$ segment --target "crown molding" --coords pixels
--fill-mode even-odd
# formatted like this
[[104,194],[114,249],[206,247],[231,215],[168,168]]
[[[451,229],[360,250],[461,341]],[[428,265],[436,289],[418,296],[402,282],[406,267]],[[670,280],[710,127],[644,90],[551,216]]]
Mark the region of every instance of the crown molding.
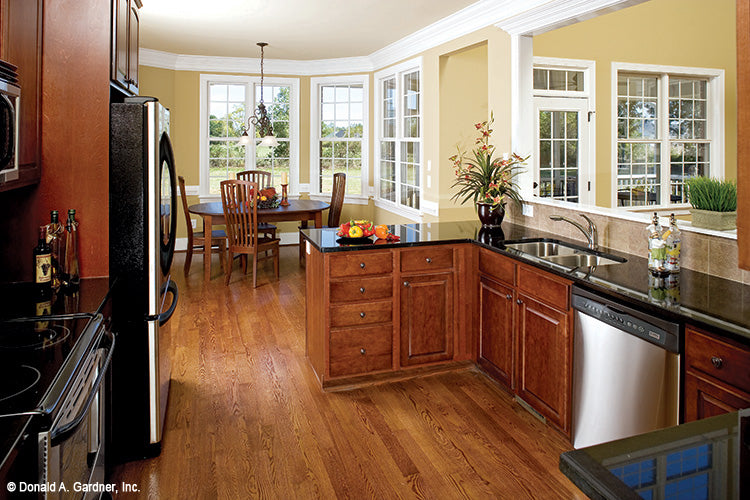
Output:
[[[530,35],[537,34],[647,1],[643,0],[480,0],[475,3],[451,15],[366,56],[346,58],[315,60],[296,60],[264,59],[265,72],[269,74],[304,76],[319,76],[350,73],[364,73],[376,71],[483,28],[494,25],[512,35]],[[181,71],[218,72],[259,74],[260,58],[220,57],[176,54],[149,49],[140,48],[139,55],[141,65]]]
[[[139,61],[141,65],[180,71],[221,72],[251,74],[259,73],[260,58],[219,57],[213,56],[183,55],[142,48],[139,51]],[[364,73],[373,71],[374,69],[368,57],[354,57],[337,59],[317,60],[300,60],[264,59],[264,72],[268,74],[301,76],[352,73]]]
[[556,29],[612,12],[647,1],[648,0],[554,0],[547,2],[536,2],[535,6],[505,19],[494,25],[512,35],[538,35]]

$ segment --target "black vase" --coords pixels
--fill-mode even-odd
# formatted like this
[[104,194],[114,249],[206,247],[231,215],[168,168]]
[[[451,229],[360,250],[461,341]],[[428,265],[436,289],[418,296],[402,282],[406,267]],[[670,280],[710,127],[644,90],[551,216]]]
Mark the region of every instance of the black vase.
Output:
[[499,227],[505,215],[505,210],[503,205],[499,204],[493,207],[492,203],[477,202],[477,213],[483,227]]

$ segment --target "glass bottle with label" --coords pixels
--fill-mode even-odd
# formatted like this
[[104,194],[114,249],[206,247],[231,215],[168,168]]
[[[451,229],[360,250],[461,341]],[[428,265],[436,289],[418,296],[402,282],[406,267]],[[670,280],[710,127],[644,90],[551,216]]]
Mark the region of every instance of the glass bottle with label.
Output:
[[662,238],[662,228],[659,222],[658,214],[655,211],[651,223],[647,228],[648,242],[648,265],[649,271],[653,274],[658,275],[667,273],[665,265],[667,255],[666,250],[666,243]]
[[73,290],[77,289],[80,279],[79,272],[78,249],[78,223],[75,219],[75,210],[71,208],[68,212],[68,217],[65,228],[66,233],[65,238],[65,253],[62,277],[62,285],[67,290]]
[[39,290],[48,289],[51,287],[52,270],[51,255],[50,247],[47,243],[46,238],[46,226],[40,226],[38,244],[33,250],[34,266],[34,281]]
[[670,216],[670,224],[668,229],[662,237],[666,243],[666,247],[667,257],[665,265],[667,271],[671,273],[678,273],[680,270],[681,235],[681,233],[677,226],[674,212]]
[[65,229],[59,221],[59,215],[57,210],[52,210],[50,217],[51,221],[47,228],[47,242],[50,247],[51,254],[52,274],[52,278],[51,285],[54,290],[59,290],[61,283],[60,277],[61,269],[60,265],[61,261],[60,255],[62,234]]

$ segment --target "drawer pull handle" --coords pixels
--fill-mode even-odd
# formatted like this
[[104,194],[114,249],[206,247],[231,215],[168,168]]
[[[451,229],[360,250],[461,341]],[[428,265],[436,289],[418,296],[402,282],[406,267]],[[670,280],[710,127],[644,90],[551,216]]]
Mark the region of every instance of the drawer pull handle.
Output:
[[360,312],[360,316],[361,318],[365,318],[366,314],[365,312]]
[[524,302],[520,299],[517,299],[516,302],[518,305],[522,305],[523,303]]
[[364,269],[366,265],[365,262],[361,262],[360,264],[360,268],[363,269]]
[[364,294],[365,293],[365,289],[364,287],[360,287],[359,291],[360,291],[361,294]]
[[507,300],[512,300],[512,296],[511,294],[507,294],[506,297]]
[[367,354],[366,353],[366,349],[365,348],[361,348],[360,350],[360,354],[363,355]]
[[425,259],[428,264],[431,263],[432,263],[432,259],[428,257]]
[[711,362],[715,368],[720,369],[723,365],[723,359],[719,357],[715,356],[711,356]]
[[408,287],[410,284],[410,282],[408,281],[404,281],[403,284],[404,287]]

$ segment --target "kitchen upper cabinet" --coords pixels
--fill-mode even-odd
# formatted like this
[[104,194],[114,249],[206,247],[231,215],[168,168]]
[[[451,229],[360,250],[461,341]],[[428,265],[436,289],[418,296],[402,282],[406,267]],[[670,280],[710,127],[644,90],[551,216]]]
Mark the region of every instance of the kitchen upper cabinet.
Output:
[[141,0],[113,0],[112,13],[112,36],[111,79],[120,87],[131,94],[138,94],[138,67],[139,29],[139,10],[142,6]]
[[512,287],[500,283],[485,275],[480,275],[480,294],[479,298],[480,318],[479,344],[478,364],[509,390],[514,388],[513,369],[513,354],[514,350],[513,323],[515,304],[515,293]]
[[685,332],[685,421],[688,422],[750,407],[750,347],[739,344],[688,325]]
[[0,183],[0,192],[19,187],[37,183],[41,176],[41,130],[42,66],[43,0],[0,0],[0,27],[1,33],[0,58],[18,67],[19,84],[21,91],[19,117],[19,147],[16,152],[19,165],[18,178]]

